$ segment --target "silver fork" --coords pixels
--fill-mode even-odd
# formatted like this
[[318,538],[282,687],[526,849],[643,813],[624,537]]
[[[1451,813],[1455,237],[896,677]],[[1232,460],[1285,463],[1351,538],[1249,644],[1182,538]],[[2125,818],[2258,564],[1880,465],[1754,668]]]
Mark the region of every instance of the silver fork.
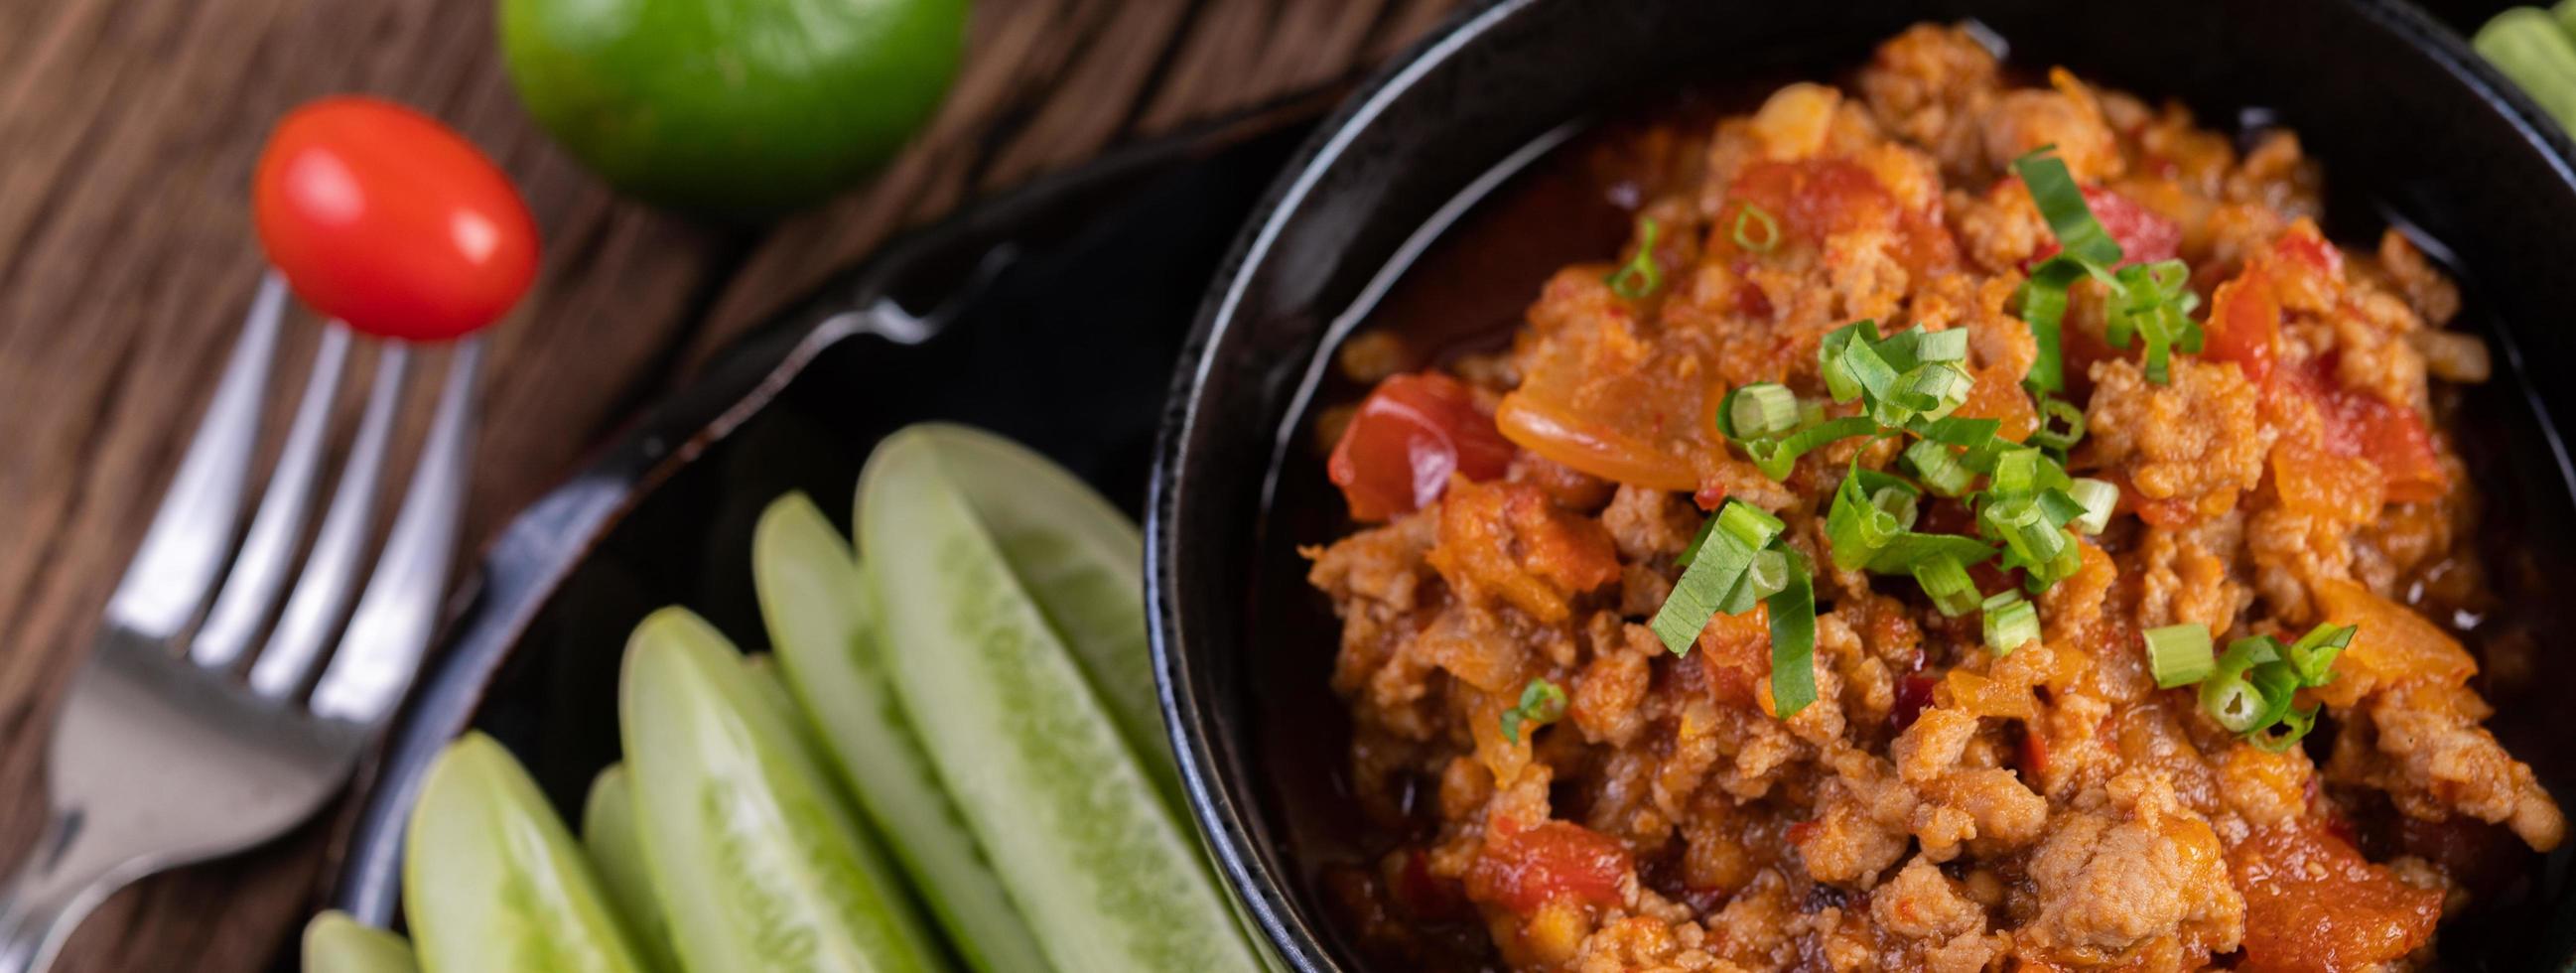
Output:
[[[298,577],[296,557],[352,335],[337,321],[328,326],[272,476],[246,533],[239,530],[261,409],[288,299],[284,284],[273,272],[262,283],[220,383],[141,546],[110,600],[94,650],[62,703],[47,756],[52,815],[43,836],[0,895],[0,973],[43,971],[80,919],[110,893],[143,875],[240,851],[274,838],[308,818],[347,781],[362,749],[398,706],[431,640],[453,553],[474,423],[473,389],[481,347],[471,338],[456,347],[420,458],[370,578],[361,563],[411,351],[398,343],[383,348],[353,444]],[[268,637],[244,676],[239,665],[264,630]],[[291,575],[297,578],[281,609],[276,600]],[[335,633],[341,636],[326,665],[323,650]]]

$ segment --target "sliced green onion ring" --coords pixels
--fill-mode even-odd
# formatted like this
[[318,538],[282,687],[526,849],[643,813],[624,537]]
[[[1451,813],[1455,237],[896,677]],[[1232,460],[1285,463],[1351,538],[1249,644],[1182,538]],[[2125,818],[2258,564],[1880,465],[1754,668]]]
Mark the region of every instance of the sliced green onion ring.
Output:
[[2143,633],[2148,651],[2150,672],[2160,688],[2175,688],[2199,682],[2211,675],[2216,666],[2211,636],[2206,626],[2194,622],[2148,629]]
[[1912,575],[1939,611],[1946,617],[1959,617],[1979,607],[1981,599],[1972,579],[1958,559],[1947,555],[1936,555],[1917,562],[1911,568]]
[[[1739,213],[1732,227],[1732,240],[1742,249],[1757,253],[1767,253],[1777,248],[1782,241],[1781,228],[1776,218],[1765,209],[1749,201],[1740,203]],[[1757,241],[1748,232],[1750,225],[1760,225],[1762,233]]]
[[2086,433],[2086,417],[2083,411],[2065,400],[2052,396],[2043,399],[2040,409],[2042,423],[2028,437],[2027,442],[2031,445],[2062,451],[2071,449]]
[[1731,439],[1745,440],[1770,438],[1793,432],[1799,424],[1799,404],[1793,392],[1779,383],[1756,383],[1732,389],[1725,400],[1720,414],[1728,423],[1722,431]]
[[1930,439],[1923,439],[1910,444],[1902,454],[1902,458],[1921,480],[1928,491],[1941,496],[1955,498],[1965,494],[1972,486],[1975,474],[1967,469],[1950,447]]
[[1652,218],[1639,218],[1640,239],[1636,251],[1624,265],[1607,278],[1607,283],[1615,295],[1627,300],[1640,300],[1650,295],[1660,286],[1662,273],[1655,259],[1654,251],[1660,234],[1660,222]]
[[1516,706],[1503,712],[1500,718],[1500,728],[1506,742],[1518,743],[1521,738],[1521,729],[1525,724],[1534,727],[1553,723],[1563,716],[1567,703],[1566,693],[1553,682],[1544,678],[1535,678],[1527,684]]
[[1988,648],[1999,657],[2041,637],[2035,605],[2016,592],[2006,591],[1984,600],[1981,605],[1983,635]]
[[2083,508],[2083,513],[2067,524],[2083,535],[2097,535],[2106,529],[2118,503],[2120,492],[2116,485],[2101,479],[2080,478],[2073,480],[2065,494]]

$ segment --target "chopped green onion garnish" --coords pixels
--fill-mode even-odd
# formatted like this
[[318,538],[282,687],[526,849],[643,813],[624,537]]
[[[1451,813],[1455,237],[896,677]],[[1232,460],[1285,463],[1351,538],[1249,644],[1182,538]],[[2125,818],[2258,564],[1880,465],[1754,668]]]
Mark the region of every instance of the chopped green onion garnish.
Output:
[[2318,687],[2328,684],[2333,678],[2332,666],[2342,650],[2349,646],[2357,630],[2357,626],[2321,624],[2283,650],[2284,657],[2305,687]]
[[1883,424],[1899,428],[1918,417],[1929,420],[1944,418],[1963,404],[1973,388],[1973,380],[1961,366],[1947,362],[1933,362],[1919,365],[1901,375],[1872,413]]
[[1567,697],[1563,690],[1554,683],[1544,678],[1530,680],[1516,706],[1503,712],[1500,719],[1500,726],[1505,742],[1518,743],[1525,724],[1534,728],[1555,722],[1563,716],[1567,703]]
[[1860,397],[1862,390],[1857,377],[1842,360],[1844,353],[1852,343],[1877,341],[1877,329],[1874,321],[1862,320],[1845,326],[1827,334],[1819,343],[1819,370],[1828,387],[1829,394],[1835,402],[1848,402]]
[[2065,255],[2106,267],[2117,264],[2122,258],[2122,249],[2094,216],[2065,163],[2054,155],[2054,144],[2037,148],[2015,160],[2010,167],[2019,175]]
[[2000,421],[1992,418],[1975,418],[1950,416],[1934,420],[1919,420],[1908,425],[1907,429],[1922,438],[1947,445],[1966,448],[1985,445],[1996,438],[2000,430]]
[[2041,425],[2028,436],[2028,444],[2060,451],[2070,449],[2085,435],[2086,419],[2084,412],[2069,402],[2052,396],[2042,399],[2040,410]]
[[1775,440],[1753,440],[1742,443],[1748,456],[1765,476],[1776,481],[1786,479],[1794,469],[1795,461],[1806,452],[1845,438],[1876,433],[1881,428],[1867,416],[1853,416],[1828,420]]
[[1982,626],[1986,645],[1998,656],[2006,655],[2025,644],[2038,639],[2040,634],[2035,605],[2022,597],[2018,592],[2006,591],[1982,601]]
[[1910,444],[1902,454],[1902,458],[1921,480],[1928,491],[1941,496],[1954,498],[1967,493],[1976,475],[1964,466],[1951,448],[1931,439],[1923,439]]
[[1755,603],[1765,600],[1785,589],[1788,582],[1790,555],[1778,548],[1759,551],[1750,563],[1743,577],[1718,609],[1720,614],[1739,614],[1751,611]]
[[1948,617],[1958,617],[1978,608],[1980,601],[1979,593],[1967,571],[1957,558],[1946,555],[1937,555],[1917,562],[1912,566],[1911,573],[1938,610]]
[[1661,284],[1661,270],[1655,259],[1654,252],[1660,232],[1660,222],[1652,218],[1639,218],[1640,240],[1636,250],[1627,263],[1606,279],[1610,289],[1619,297],[1629,300],[1639,300],[1653,293]]
[[2276,734],[2269,729],[2256,730],[2245,738],[2262,749],[2275,753],[2285,752],[2310,733],[2322,706],[2313,705],[2303,711],[2293,710],[2284,713],[2275,726],[2282,731]]
[[1873,573],[1901,574],[1910,572],[1917,565],[1931,558],[1949,557],[1969,566],[1994,558],[1996,552],[1994,548],[1976,539],[1960,535],[1923,533],[1909,531],[1898,535],[1876,553],[1865,567]]
[[1727,504],[1717,516],[1718,528],[1751,550],[1759,550],[1765,547],[1786,528],[1780,519],[1748,503],[1736,502]]
[[1714,528],[1705,531],[1681,577],[1649,625],[1670,652],[1686,654],[1708,621],[1741,583],[1757,554],[1774,540],[1785,527],[1777,518],[1741,500],[1731,500],[1710,520]]
[[[2267,638],[2237,639],[2217,659],[2214,671],[2200,683],[2200,701],[2204,711],[2231,732],[2246,733],[2267,725],[2269,721],[2261,718],[2275,705],[2265,692],[2266,687],[2248,676],[2265,663],[2278,662],[2278,657]],[[2271,679],[2272,688],[2277,690],[2283,683]],[[2288,702],[2284,698],[2279,705],[2285,710]]]
[[1965,362],[1968,349],[1968,331],[1962,327],[1935,332],[1923,331],[1916,350],[1916,360],[1921,363],[1944,362]]
[[1799,423],[1799,404],[1794,394],[1786,387],[1777,383],[1757,383],[1733,389],[1727,397],[1721,414],[1727,419],[1727,428],[1723,430],[1731,439],[1746,440],[1770,438],[1795,431]]
[[1817,698],[1812,667],[1815,636],[1815,613],[1811,578],[1803,558],[1789,554],[1787,583],[1779,592],[1766,599],[1772,647],[1771,669],[1774,710],[1782,720],[1793,716]]
[[2198,682],[2210,675],[2215,666],[2210,633],[2204,625],[2188,623],[2150,629],[2143,632],[2148,650],[2150,670],[2160,688],[2174,688]]
[[2107,481],[2090,478],[2074,479],[2066,494],[2083,508],[2083,513],[2069,522],[2068,526],[2085,535],[2096,535],[2105,530],[2121,496],[2117,486]]
[[[1767,254],[1781,243],[1781,229],[1775,217],[1763,208],[1749,201],[1741,202],[1738,216],[1732,226],[1732,239],[1743,250]],[[1755,225],[1761,229],[1758,236],[1749,232]]]

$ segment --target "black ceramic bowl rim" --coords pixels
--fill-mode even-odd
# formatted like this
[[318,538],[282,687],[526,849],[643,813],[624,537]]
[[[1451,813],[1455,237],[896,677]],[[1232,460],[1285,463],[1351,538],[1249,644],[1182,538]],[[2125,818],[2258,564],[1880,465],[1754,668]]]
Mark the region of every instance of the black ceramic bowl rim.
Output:
[[[1180,359],[1164,414],[1146,506],[1146,592],[1151,646],[1159,695],[1192,812],[1226,882],[1274,946],[1300,970],[1336,970],[1342,968],[1294,901],[1291,878],[1272,866],[1254,839],[1256,808],[1245,806],[1226,785],[1230,772],[1219,756],[1224,728],[1193,680],[1193,654],[1231,643],[1233,633],[1188,630],[1176,597],[1187,539],[1176,526],[1197,455],[1188,447],[1220,346],[1237,321],[1251,276],[1273,255],[1273,246],[1359,132],[1376,122],[1394,101],[1437,69],[1475,51],[1480,41],[1514,16],[1556,0],[1494,0],[1465,10],[1392,61],[1327,116],[1266,194],[1216,275]],[[2404,0],[2342,0],[2365,19],[2420,52],[2513,126],[2525,145],[2541,155],[2560,181],[2576,190],[2576,147],[2549,116],[2469,48],[2459,36]],[[2552,435],[2562,475],[2569,472],[2568,456]],[[2519,357],[2506,336],[2506,355]]]

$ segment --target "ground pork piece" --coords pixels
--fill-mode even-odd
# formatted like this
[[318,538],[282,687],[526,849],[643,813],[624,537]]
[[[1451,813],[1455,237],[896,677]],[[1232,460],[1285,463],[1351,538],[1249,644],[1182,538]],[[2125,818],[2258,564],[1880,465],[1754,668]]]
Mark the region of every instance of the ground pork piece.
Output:
[[1911,838],[1907,827],[1918,804],[1902,786],[1886,778],[1878,766],[1884,761],[1855,752],[1845,755],[1844,766],[1818,788],[1817,814],[1803,834],[1791,836],[1809,876],[1820,883],[1866,888],[1904,855]]
[[1600,522],[1558,507],[1542,489],[1525,483],[1479,483],[1455,476],[1438,512],[1438,540],[1425,558],[1460,596],[1472,602],[1501,601],[1544,623],[1559,623],[1569,618],[1571,598],[1617,581],[1620,574],[1616,546]]
[[2383,232],[2377,253],[2381,270],[2386,273],[2424,323],[2436,328],[2446,326],[2459,311],[2460,295],[2455,284],[2431,263],[2409,238],[2394,227]]
[[1688,544],[1705,518],[1685,499],[1677,493],[1623,485],[1618,487],[1601,514],[1601,522],[1608,530],[1622,557],[1632,562],[1677,556]]
[[2168,502],[2200,518],[2223,514],[2260,481],[2273,434],[2259,419],[2258,391],[2232,363],[2207,363],[2184,355],[2173,359],[2170,384],[2149,383],[2135,363],[2123,359],[2097,362],[2091,372],[2096,388],[2087,413],[2091,464],[2119,470],[2144,501]]
[[2213,531],[2199,529],[2205,524],[2236,525],[2236,518],[2226,517],[2181,528],[2147,527],[2140,549],[2139,563],[2143,570],[2137,620],[2142,629],[2181,623],[2199,623],[2212,632],[2228,632],[2240,612],[2250,603],[2253,595],[2231,577],[2230,564],[2236,551],[2235,530]]
[[1889,130],[1931,150],[1952,175],[1990,178],[1994,170],[1985,166],[1979,122],[1999,92],[2000,65],[1995,55],[1960,27],[1921,23],[1881,45],[1857,77],[1857,86],[1871,110]]
[[1912,830],[1930,861],[1948,861],[1969,845],[1980,853],[1998,853],[2026,846],[2039,837],[2048,817],[2048,802],[2025,785],[2013,770],[1992,766],[1961,766],[1979,727],[1978,717],[1953,707],[1936,707],[1925,710],[1889,747],[1899,778],[1913,789],[1918,806],[1911,811]]
[[1572,966],[1577,973],[1721,973],[1743,969],[1710,953],[1706,946],[1706,929],[1693,922],[1672,923],[1648,916],[1632,916],[1606,923],[1582,944]]
[[2535,850],[2549,851],[2563,840],[2566,825],[2560,810],[2527,765],[2514,759],[2478,721],[2489,712],[2484,702],[2465,686],[2417,684],[2377,695],[2365,704],[2377,758],[2338,748],[2330,769],[2337,778],[2362,780],[2389,792],[2402,811],[2415,817],[2436,821],[2455,813],[2489,822],[2505,824]]
[[1938,865],[1919,856],[1870,895],[1869,913],[1881,928],[1907,938],[1946,941],[1961,934],[1985,932],[1988,918],[1983,906],[1963,896],[1956,883],[1944,875]]
[[2090,90],[2061,68],[2050,72],[2054,90],[2030,88],[2009,91],[1996,100],[1982,122],[1987,164],[1998,172],[2005,171],[2011,162],[2037,149],[2051,145],[2078,183],[2099,183],[2121,175],[2126,166],[2114,136]]
[[2029,873],[2038,914],[2022,931],[2022,947],[2081,965],[2100,964],[2161,940],[2180,947],[2195,966],[2210,954],[2233,949],[2243,934],[2244,900],[2230,882],[2227,861],[2209,821],[2179,804],[2162,775],[2134,770],[2115,779],[2107,790],[2108,805],[2099,809],[2061,814],[2030,860]]
[[1588,742],[1626,747],[1646,726],[1645,702],[1651,683],[1653,662],[1665,653],[1650,629],[1622,622],[1614,613],[1595,613],[1589,627],[1594,655],[1574,682],[1566,715]]

